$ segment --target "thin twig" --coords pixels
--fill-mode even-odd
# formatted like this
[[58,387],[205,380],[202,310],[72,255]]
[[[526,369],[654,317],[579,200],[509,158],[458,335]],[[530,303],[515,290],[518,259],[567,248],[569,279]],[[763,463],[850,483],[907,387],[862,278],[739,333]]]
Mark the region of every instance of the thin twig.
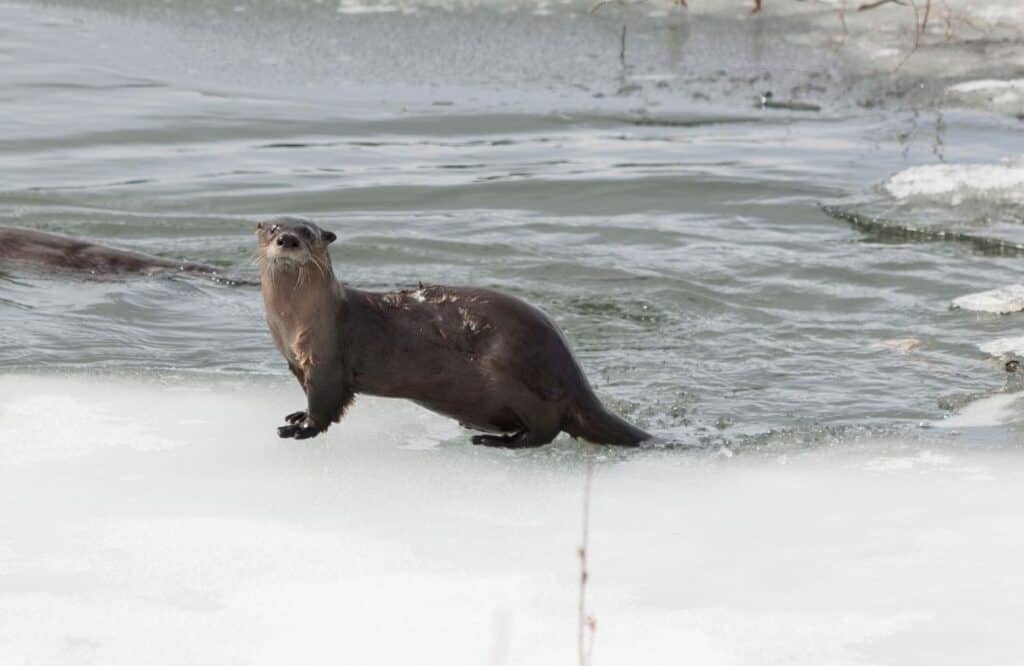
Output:
[[894,69],[894,72],[899,70],[919,48],[921,39],[926,29],[930,14],[931,4],[931,0],[925,0],[925,4],[922,18],[921,13],[915,0],[909,0],[914,13],[915,32],[913,48],[904,56]]
[[944,34],[946,41],[952,41],[954,37],[953,22],[953,14],[944,0],[943,1],[943,6],[944,12],[943,12]]
[[847,0],[843,0],[842,4],[837,10],[838,19],[842,28],[842,33],[839,37],[835,38],[837,44],[834,50],[838,51],[840,49],[845,45],[849,37],[849,29],[846,21],[847,5]]
[[925,5],[924,11],[924,15],[922,19],[918,33],[918,36],[926,31],[928,24],[930,15],[931,5],[931,0],[926,0]]
[[916,0],[909,0],[912,9],[914,14],[914,24],[915,28],[914,43],[911,53],[918,48],[920,41],[920,15]]
[[[586,589],[589,575],[588,566],[588,550],[590,503],[593,474],[593,455],[587,455],[584,482],[582,524],[582,540],[578,552],[580,563],[580,578],[578,604],[578,631],[577,642],[579,666],[589,666],[596,627],[596,620],[586,612]],[[586,637],[589,628],[591,640],[588,648]]]
[[588,12],[590,14],[595,14],[599,9],[605,5],[613,2],[617,2],[617,0],[599,0],[592,5]]
[[622,28],[620,40],[620,66],[625,67],[626,44],[627,26],[624,24]]
[[863,4],[857,7],[857,12],[870,10],[891,3],[898,4],[905,7],[907,3],[902,0],[876,0],[876,1]]

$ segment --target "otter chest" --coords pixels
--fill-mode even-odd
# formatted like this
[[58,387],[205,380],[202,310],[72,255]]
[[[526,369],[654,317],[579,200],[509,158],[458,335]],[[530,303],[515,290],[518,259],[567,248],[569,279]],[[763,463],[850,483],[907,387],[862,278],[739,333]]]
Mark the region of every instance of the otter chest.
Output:
[[317,364],[318,360],[314,350],[313,337],[309,329],[300,329],[294,333],[291,337],[289,349],[291,360],[302,370],[304,375],[308,375],[311,369]]
[[319,361],[313,331],[307,327],[292,327],[280,322],[275,326],[270,326],[277,347],[289,363],[300,371],[305,378],[308,374]]

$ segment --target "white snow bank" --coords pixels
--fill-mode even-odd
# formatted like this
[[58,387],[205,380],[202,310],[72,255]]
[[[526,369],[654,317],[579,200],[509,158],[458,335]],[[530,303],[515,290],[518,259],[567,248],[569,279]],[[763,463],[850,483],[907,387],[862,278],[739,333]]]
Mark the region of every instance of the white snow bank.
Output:
[[933,164],[912,167],[899,172],[883,183],[886,193],[898,199],[929,199],[945,204],[958,205],[968,199],[997,203],[1024,204],[1024,165],[1013,160],[1003,164]]
[[[572,441],[520,453],[473,447],[452,423],[401,402],[362,399],[324,438],[303,442],[277,440],[273,430],[283,414],[302,405],[295,382],[192,377],[147,379],[0,375],[0,662],[37,665],[325,664],[370,663],[550,665],[574,663],[582,464]],[[1024,541],[1018,514],[1024,499],[1024,459],[1014,451],[950,445],[956,439],[945,432],[925,448],[897,441],[851,442],[817,451],[711,457],[684,452],[637,453],[599,463],[594,484],[588,607],[598,620],[594,664],[696,663],[704,666],[1015,663],[1020,653],[1018,618],[1024,614]],[[433,447],[405,448],[432,433]]]
[[951,304],[955,308],[979,312],[985,312],[997,314],[1006,314],[1024,310],[1024,285],[1016,284],[996,289],[965,295],[954,299]]

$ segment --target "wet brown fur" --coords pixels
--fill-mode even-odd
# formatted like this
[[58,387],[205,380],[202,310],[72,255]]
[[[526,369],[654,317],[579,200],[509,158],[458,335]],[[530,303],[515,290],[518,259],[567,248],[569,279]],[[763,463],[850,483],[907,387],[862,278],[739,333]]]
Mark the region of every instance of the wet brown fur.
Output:
[[[136,252],[116,249],[61,235],[28,229],[12,227],[0,227],[0,268],[16,265],[43,267],[98,276],[135,274],[146,275],[181,272],[205,275],[216,278],[220,277],[218,269],[212,266],[193,262],[171,260]],[[244,281],[225,278],[225,282],[240,283]]]
[[301,218],[281,218],[258,225],[259,259],[268,324],[275,344],[307,394],[307,410],[290,414],[279,431],[282,437],[311,438],[339,420],[357,393],[409,399],[431,410],[459,420],[466,427],[499,434],[474,436],[474,443],[510,447],[538,446],[549,442],[562,431],[597,443],[634,445],[651,436],[606,410],[593,392],[561,333],[545,314],[519,299],[487,289],[429,286],[387,293],[372,293],[341,285],[335,278],[327,249],[335,235]]

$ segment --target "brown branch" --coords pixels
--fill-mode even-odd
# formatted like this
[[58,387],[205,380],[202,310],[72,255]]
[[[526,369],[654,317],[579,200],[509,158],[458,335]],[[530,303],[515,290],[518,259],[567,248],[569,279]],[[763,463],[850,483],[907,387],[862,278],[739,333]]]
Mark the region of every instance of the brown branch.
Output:
[[924,15],[922,20],[920,26],[919,34],[924,33],[927,29],[928,24],[930,15],[931,7],[931,0],[926,0],[925,4]]
[[849,37],[849,29],[846,21],[847,5],[847,0],[843,0],[841,6],[837,10],[837,14],[842,30],[842,34],[835,40],[838,42],[834,50],[837,51],[845,45]]
[[875,0],[877,1],[861,4],[857,9],[858,12],[865,11],[877,8],[886,4],[893,3],[898,4],[902,6],[906,6],[906,3],[902,0]]
[[915,0],[909,0],[914,13],[915,33],[913,46],[910,50],[901,60],[894,69],[894,72],[899,70],[919,48],[922,35],[926,29],[930,14],[931,4],[931,0],[925,0],[924,13],[922,18]]

